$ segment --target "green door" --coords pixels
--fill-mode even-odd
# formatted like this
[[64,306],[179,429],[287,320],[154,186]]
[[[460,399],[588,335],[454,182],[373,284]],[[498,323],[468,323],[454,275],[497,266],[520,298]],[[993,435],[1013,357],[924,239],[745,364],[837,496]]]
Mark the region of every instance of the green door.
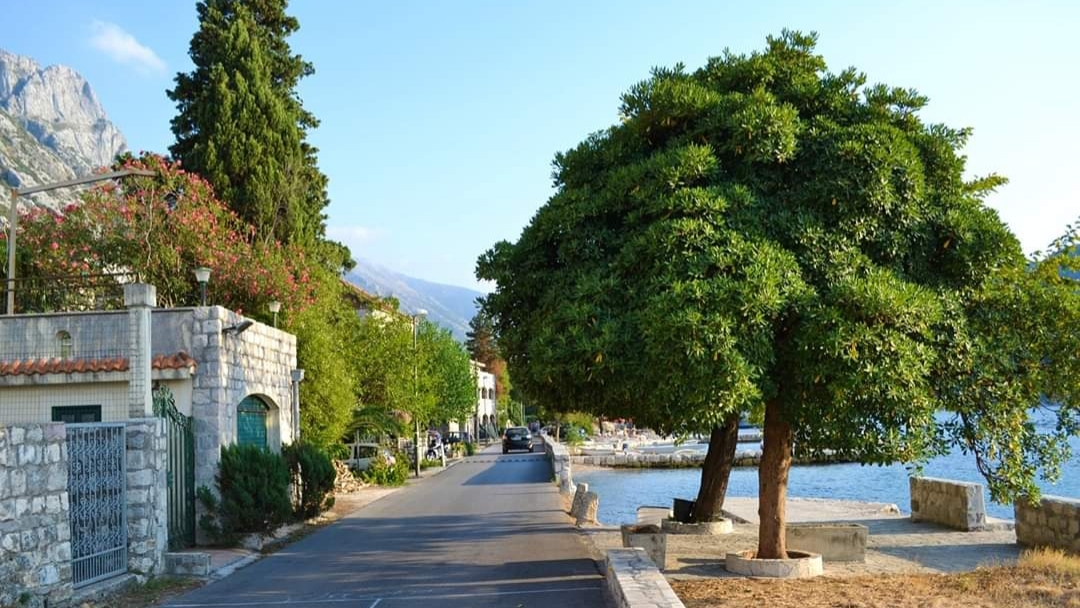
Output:
[[237,417],[237,443],[241,445],[254,445],[263,448],[267,447],[267,416],[269,408],[258,396],[248,396],[238,404]]

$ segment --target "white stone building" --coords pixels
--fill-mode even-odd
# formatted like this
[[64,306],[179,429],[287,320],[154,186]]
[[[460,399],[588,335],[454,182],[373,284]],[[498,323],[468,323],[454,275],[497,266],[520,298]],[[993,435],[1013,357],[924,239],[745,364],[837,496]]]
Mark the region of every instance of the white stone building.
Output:
[[195,541],[195,487],[213,487],[222,445],[252,442],[276,450],[297,437],[298,383],[304,375],[296,367],[296,339],[291,334],[257,323],[221,307],[157,309],[155,288],[145,284],[124,285],[125,310],[0,316],[0,580],[0,606],[29,600],[31,605],[68,604],[75,590],[129,571],[161,574],[173,558],[167,551]]

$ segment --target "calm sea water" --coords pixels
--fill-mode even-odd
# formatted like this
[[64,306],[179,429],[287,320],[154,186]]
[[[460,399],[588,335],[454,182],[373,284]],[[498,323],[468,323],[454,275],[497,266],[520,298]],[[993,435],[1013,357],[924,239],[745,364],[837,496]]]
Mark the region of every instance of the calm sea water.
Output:
[[[600,498],[598,517],[603,524],[615,524],[635,521],[637,507],[641,505],[670,506],[673,497],[692,499],[696,497],[700,481],[700,469],[604,469],[574,473],[574,481],[589,483],[590,490],[598,492]],[[794,466],[790,473],[788,494],[792,497],[843,499],[896,504],[904,514],[910,512],[909,472],[903,465],[877,466],[864,466],[856,464]],[[973,456],[954,453],[930,462],[923,469],[923,475],[986,484],[976,468]],[[1080,439],[1075,438],[1071,441],[1074,457],[1062,467],[1061,478],[1054,484],[1039,480],[1040,489],[1046,494],[1080,498]],[[757,468],[739,468],[732,472],[727,496],[753,497],[757,495]],[[1013,520],[1013,505],[1003,505],[991,502],[987,494],[986,503],[989,516]]]

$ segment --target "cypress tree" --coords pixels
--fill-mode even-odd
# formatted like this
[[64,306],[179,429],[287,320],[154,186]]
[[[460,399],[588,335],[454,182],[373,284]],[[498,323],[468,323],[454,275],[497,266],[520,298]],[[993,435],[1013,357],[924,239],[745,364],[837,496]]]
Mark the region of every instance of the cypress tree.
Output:
[[171,125],[176,141],[169,151],[189,170],[201,174],[211,182],[219,196],[256,229],[260,238],[299,243],[314,250],[325,234],[326,178],[317,167],[317,150],[306,141],[307,129],[319,125],[314,116],[303,108],[295,89],[300,79],[313,73],[313,66],[291,51],[286,38],[299,29],[299,21],[286,14],[287,0],[206,0],[197,4],[200,28],[192,38],[189,53],[195,65],[193,72],[176,74],[176,86],[167,93],[179,110]]

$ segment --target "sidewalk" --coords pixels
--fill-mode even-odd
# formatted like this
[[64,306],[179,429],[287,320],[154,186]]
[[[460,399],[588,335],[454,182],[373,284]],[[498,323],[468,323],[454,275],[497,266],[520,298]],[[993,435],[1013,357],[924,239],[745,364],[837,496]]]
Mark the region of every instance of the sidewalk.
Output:
[[447,461],[447,467],[433,467],[420,471],[420,478],[410,477],[404,486],[394,487],[368,486],[356,492],[335,495],[335,502],[332,508],[318,516],[305,521],[287,525],[278,530],[273,536],[266,539],[262,550],[250,547],[217,548],[213,547],[191,547],[178,553],[202,553],[210,555],[210,566],[209,579],[220,579],[257,560],[265,553],[274,550],[268,548],[288,544],[294,535],[303,535],[317,528],[331,523],[356,512],[370,504],[402,489],[421,482],[462,462],[460,458]]
[[[789,522],[832,521],[858,522],[869,528],[865,562],[825,562],[825,576],[848,576],[862,574],[900,573],[943,573],[973,570],[980,565],[1015,562],[1022,551],[1012,530],[962,532],[927,523],[914,523],[891,505],[853,501],[793,498],[788,501],[786,511]],[[725,499],[724,509],[735,522],[733,534],[713,536],[667,535],[667,569],[664,574],[670,580],[684,580],[730,576],[724,569],[723,562],[727,552],[756,549],[757,543],[757,498],[732,498]],[[621,547],[621,537],[617,527],[603,527],[583,530],[598,552]],[[657,519],[666,515],[666,509],[662,507],[642,514],[647,518]]]

